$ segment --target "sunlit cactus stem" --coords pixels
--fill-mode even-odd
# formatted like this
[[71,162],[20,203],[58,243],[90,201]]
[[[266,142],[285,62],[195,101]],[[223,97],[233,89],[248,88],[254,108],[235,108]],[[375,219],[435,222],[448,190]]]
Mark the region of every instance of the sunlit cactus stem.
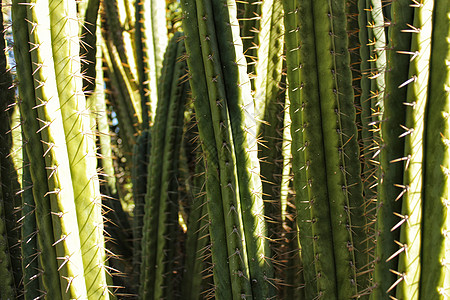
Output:
[[374,284],[375,288],[372,295],[373,299],[388,299],[389,295],[394,295],[397,276],[389,270],[397,270],[398,262],[398,256],[390,257],[398,251],[398,245],[394,242],[399,240],[399,230],[391,231],[400,219],[393,213],[401,214],[402,199],[401,195],[402,189],[397,185],[403,185],[404,163],[398,160],[404,157],[404,140],[398,139],[404,132],[401,126],[405,125],[406,116],[405,111],[406,107],[400,99],[406,99],[406,88],[398,88],[408,80],[408,73],[410,56],[400,53],[404,51],[409,52],[411,47],[411,35],[407,24],[413,24],[413,17],[414,11],[409,0],[398,0],[391,3],[392,20],[389,29],[389,38],[387,48],[387,66],[385,75],[386,87],[384,94],[384,110],[381,124],[380,167],[379,183],[377,191],[377,244],[375,254]]
[[[30,162],[39,233],[39,246],[42,253],[41,261],[44,271],[42,276],[47,296],[56,299],[95,297],[101,299],[109,299],[103,231],[103,221],[99,183],[96,170],[95,145],[90,126],[91,122],[82,88],[82,79],[80,75],[80,64],[78,36],[78,23],[76,17],[76,4],[70,1],[50,2],[42,0],[32,2],[32,7],[15,2],[13,7],[18,23],[24,25],[21,32],[15,31],[16,57],[21,67],[17,67],[21,100],[20,104],[22,116],[29,130],[25,130],[27,152]],[[30,48],[30,43],[40,47]]]

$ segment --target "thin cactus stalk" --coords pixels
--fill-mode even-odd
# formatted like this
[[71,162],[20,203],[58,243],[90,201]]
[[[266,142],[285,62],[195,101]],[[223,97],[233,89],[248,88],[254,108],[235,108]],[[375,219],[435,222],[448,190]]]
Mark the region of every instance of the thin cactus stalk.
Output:
[[[282,150],[284,119],[285,115],[284,110],[285,93],[282,89],[285,85],[286,78],[283,74],[283,13],[281,1],[275,0],[262,3],[259,33],[259,46],[257,50],[258,60],[256,64],[255,94],[254,98],[257,117],[258,137],[261,141],[258,146],[260,163],[264,206],[264,214],[267,219],[267,234],[272,252],[270,256],[276,261],[280,256],[280,239],[283,231],[282,226],[282,213],[281,192],[282,176],[284,159]],[[275,278],[281,277],[276,272]],[[279,273],[283,268],[278,268]]]
[[[157,247],[156,264],[158,268],[156,271],[154,300],[163,298],[174,299],[177,290],[175,273],[172,272],[176,258],[175,247],[177,240],[177,234],[180,229],[178,222],[178,206],[179,204],[178,181],[180,150],[180,145],[182,141],[184,114],[188,91],[188,84],[185,78],[186,72],[186,64],[184,60],[180,60],[183,56],[185,51],[184,44],[181,39],[182,35],[178,31],[172,38],[171,43],[177,43],[177,48],[175,54],[175,61],[173,73],[168,75],[164,74],[165,68],[162,69],[161,84],[171,83],[170,92],[166,89],[160,90],[161,95],[159,103],[164,103],[169,102],[166,130],[164,134],[166,136],[164,149],[159,210],[158,238]],[[172,57],[167,63],[171,63]],[[166,287],[160,289],[156,287]]]
[[205,259],[208,255],[209,245],[209,234],[208,223],[210,222],[208,218],[206,200],[206,194],[203,189],[205,177],[205,165],[202,157],[198,154],[199,159],[197,159],[195,167],[195,176],[192,180],[192,202],[190,209],[186,242],[186,253],[185,272],[183,278],[183,282],[182,295],[189,299],[198,299],[202,292],[205,273],[205,267],[206,263]]
[[37,225],[35,213],[35,203],[32,188],[32,181],[27,153],[24,146],[23,155],[23,162],[22,189],[21,193],[22,199],[22,217],[20,221],[21,229],[21,239],[23,280],[24,292],[24,300],[31,300],[41,297],[43,289],[40,287],[39,274],[39,260],[36,256],[39,245],[37,239]]
[[[261,26],[261,15],[262,3],[259,1],[253,0],[251,1],[243,2],[243,6],[245,9],[243,16],[239,20],[241,29],[240,31],[240,35],[242,39],[243,47],[245,56],[247,60],[247,72],[249,76],[252,81],[252,91],[256,87],[256,83],[254,82],[255,76],[255,65],[257,62],[259,55],[257,54],[259,46],[259,38]],[[270,7],[271,5],[267,3],[266,7]]]
[[[137,118],[137,122],[136,126],[140,125],[142,122],[141,104],[139,100],[139,96],[138,87],[132,71],[130,65],[127,54],[127,48],[122,33],[123,29],[121,27],[117,0],[112,0],[103,2],[104,14],[108,30],[107,29],[106,36],[107,44],[112,54],[110,54],[115,69],[120,70],[121,74],[120,79],[125,86],[130,98],[126,103],[130,106],[130,111],[134,112],[130,115]],[[124,6],[127,13],[128,4]]]
[[[11,266],[11,260],[9,250],[8,235],[6,223],[5,221],[6,217],[5,204],[8,200],[4,196],[2,187],[3,183],[1,183],[0,188],[0,251],[0,297],[3,299],[14,299],[16,296],[15,284],[13,272]],[[0,176],[1,174],[1,168],[0,170]]]
[[112,94],[109,98],[113,105],[120,125],[121,125],[119,134],[122,139],[126,153],[126,155],[132,153],[132,148],[135,143],[137,131],[137,119],[135,115],[135,112],[131,104],[132,102],[132,96],[123,77],[123,68],[116,62],[117,54],[114,48],[105,41],[102,44],[102,51],[104,59],[108,68],[108,77],[111,82],[112,90]]
[[[361,77],[360,81],[361,89],[359,102],[361,107],[361,139],[362,137],[361,154],[363,163],[362,168],[362,175],[364,186],[364,202],[366,222],[365,229],[368,237],[364,244],[367,249],[367,258],[363,265],[367,268],[359,272],[371,272],[373,263],[373,255],[376,237],[376,230],[374,222],[376,212],[377,188],[379,175],[380,131],[380,125],[382,116],[384,91],[385,87],[386,55],[386,45],[382,4],[380,0],[363,0],[358,3],[359,16],[358,20],[360,29],[359,31],[361,66],[360,67]],[[366,288],[363,294],[370,294],[374,284],[367,280],[361,285]]]
[[[147,41],[146,36],[146,20],[145,16],[146,16],[144,8],[146,3],[149,3],[149,1],[135,1],[135,23],[136,27],[135,34],[135,50],[136,54],[135,56],[137,64],[138,77],[139,87],[139,92],[141,103],[142,114],[143,130],[148,129],[150,124],[149,117],[149,105],[148,101],[150,97],[151,92],[149,82],[149,75],[148,77],[149,70],[148,66],[145,65],[148,60],[147,51],[146,53],[145,49]],[[154,96],[158,94],[154,92]]]
[[[90,78],[90,82],[95,82],[94,90],[87,90],[86,81],[83,82],[88,105],[91,109],[91,128],[96,128],[98,133],[96,143],[98,147],[98,174],[101,179],[100,191],[103,196],[103,202],[102,204],[106,211],[104,215],[107,221],[105,224],[105,231],[108,235],[111,242],[106,245],[111,255],[108,261],[110,268],[118,273],[124,272],[125,267],[121,266],[123,262],[131,262],[133,255],[132,247],[129,242],[132,238],[131,226],[128,217],[123,208],[121,198],[119,195],[118,184],[115,173],[114,166],[112,145],[104,84],[103,63],[103,54],[101,44],[102,35],[100,29],[101,20],[98,18],[96,24],[97,29],[92,34],[96,35],[95,39],[90,38],[84,40],[86,47],[88,42],[94,42],[87,47],[96,49],[95,53],[94,76]],[[114,275],[113,280],[115,286],[123,287],[122,291],[126,291],[129,285],[125,282],[126,278]],[[89,16],[87,11],[85,22],[91,22],[86,19]],[[90,9],[90,4],[86,9]]]
[[[166,24],[166,11],[165,2],[156,0],[144,1],[135,1],[136,27],[135,39],[136,45],[136,61],[139,73],[140,91],[141,95],[143,118],[147,118],[147,123],[154,121],[156,111],[158,95],[158,81],[161,74],[164,52],[168,43]],[[144,130],[147,127],[144,120]]]
[[139,282],[140,270],[142,255],[142,243],[141,245],[143,230],[145,209],[145,197],[147,189],[147,179],[148,173],[147,173],[149,161],[149,155],[151,147],[150,140],[151,142],[151,135],[149,129],[143,131],[138,138],[133,150],[133,162],[132,173],[134,206],[133,225],[133,266],[134,270],[133,275],[136,281]]
[[97,61],[96,56],[98,49],[96,45],[98,38],[97,29],[98,25],[97,23],[100,5],[100,0],[90,0],[82,4],[86,6],[82,15],[83,17],[83,25],[81,28],[80,41],[81,45],[80,50],[80,56],[83,57],[82,65],[83,83],[83,88],[86,93],[92,93],[95,89],[95,80],[97,71],[96,70]]

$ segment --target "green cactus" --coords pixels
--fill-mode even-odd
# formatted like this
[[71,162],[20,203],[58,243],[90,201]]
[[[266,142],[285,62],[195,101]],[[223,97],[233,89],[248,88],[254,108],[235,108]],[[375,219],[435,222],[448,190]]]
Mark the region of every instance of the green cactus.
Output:
[[314,265],[316,268],[305,268],[306,298],[323,297],[330,299],[347,299],[357,295],[357,270],[362,267],[362,250],[359,242],[363,240],[362,228],[364,223],[361,207],[363,203],[360,174],[359,153],[356,142],[356,129],[348,50],[346,42],[344,5],[331,1],[326,5],[309,2],[284,1],[289,91],[291,106],[294,184],[297,194],[298,223],[304,265]]
[[[0,298],[12,299],[19,295],[22,288],[21,284],[22,270],[20,260],[20,248],[17,244],[20,234],[17,224],[18,220],[18,209],[20,206],[20,198],[17,194],[20,189],[18,181],[18,173],[13,164],[13,158],[10,154],[13,150],[13,144],[11,132],[12,120],[15,102],[11,74],[7,71],[8,62],[4,51],[0,52],[0,153],[0,258],[0,273],[2,277],[0,285]],[[0,49],[5,49],[5,40],[3,36],[0,37]],[[3,19],[3,13],[0,17],[0,28],[2,33],[4,32]]]
[[[9,154],[12,143],[22,143],[9,137],[11,129],[9,112],[14,96],[8,76],[2,76],[0,142],[0,298],[92,299],[137,297],[143,299],[272,299],[447,299],[450,285],[447,267],[449,143],[450,5],[447,0],[425,1],[336,0],[320,1],[281,0],[253,1],[218,0],[118,1],[16,0],[12,1],[15,70],[21,125],[13,131],[23,133],[23,162],[13,170]],[[174,36],[163,56],[167,41]],[[128,224],[133,219],[133,236]],[[178,32],[181,22],[185,33]]]
[[183,115],[187,97],[187,84],[183,78],[185,74],[185,63],[179,60],[184,50],[184,45],[179,40],[182,33],[176,33],[169,43],[164,62],[159,90],[159,100],[154,125],[151,132],[151,150],[149,162],[147,192],[145,202],[145,215],[150,216],[144,219],[142,242],[142,258],[140,296],[145,299],[150,298],[159,299],[163,297],[173,297],[176,290],[172,287],[174,280],[170,271],[175,259],[174,254],[175,233],[178,229],[178,198],[177,185],[178,161],[182,131]]
[[409,55],[402,54],[398,51],[409,51],[411,44],[411,34],[401,30],[408,30],[407,24],[412,24],[413,18],[413,10],[410,6],[410,1],[399,1],[391,3],[392,23],[389,29],[389,37],[387,58],[388,64],[385,75],[386,85],[384,103],[383,121],[381,125],[380,182],[377,191],[378,197],[377,229],[378,235],[375,261],[374,282],[376,288],[373,295],[377,299],[381,297],[388,298],[386,293],[397,279],[394,273],[389,270],[397,270],[398,257],[389,257],[399,249],[394,241],[399,239],[399,231],[390,231],[400,220],[392,213],[401,213],[401,201],[395,201],[402,190],[393,184],[403,184],[403,161],[392,163],[400,158],[404,157],[404,142],[398,138],[404,133],[401,126],[405,124],[405,105],[397,99],[406,99],[406,89],[397,88],[408,80]]
[[39,246],[36,235],[37,231],[37,223],[35,213],[35,203],[32,188],[32,179],[31,177],[28,156],[24,147],[23,156],[23,164],[22,187],[22,216],[21,220],[22,258],[23,281],[24,291],[24,298],[27,300],[35,299],[42,296],[42,290],[39,278],[39,261],[36,256],[36,252]]
[[[47,296],[53,299],[83,297],[109,298],[105,260],[102,211],[98,180],[96,176],[95,148],[90,133],[89,115],[86,115],[86,101],[81,91],[82,86],[78,56],[79,50],[76,42],[78,33],[78,24],[75,17],[76,9],[74,3],[62,2],[33,1],[31,7],[15,2],[13,7],[17,24],[15,34],[17,62],[23,67],[17,70],[20,82],[21,105],[21,114],[29,130],[25,130],[27,153],[31,163],[30,170],[33,183],[33,194],[36,201],[36,216],[39,232],[39,246],[41,253],[41,263],[44,270],[43,279]],[[29,45],[40,45],[30,49]],[[24,48],[19,50],[20,45]]]
[[[261,195],[261,183],[258,175],[259,165],[256,155],[256,126],[253,102],[250,96],[250,87],[246,71],[246,65],[239,36],[236,15],[236,7],[233,1],[213,3],[182,1],[184,11],[187,55],[191,78],[204,73],[204,79],[190,80],[203,149],[206,153],[207,168],[206,173],[207,179],[208,209],[212,222],[210,226],[213,264],[218,263],[223,264],[223,256],[228,257],[229,269],[228,275],[218,264],[214,270],[215,296],[220,299],[238,298],[244,295],[252,295],[257,298],[269,297],[275,295],[270,281],[273,277],[270,265],[269,246],[264,238],[266,229],[262,218],[263,206]],[[213,131],[206,128],[212,121]],[[204,71],[202,66],[193,66],[203,61]],[[216,178],[220,180],[220,188],[213,188],[219,183]],[[216,211],[219,205],[223,211]],[[223,37],[218,38],[219,32]],[[222,252],[227,248],[227,253]]]
[[135,38],[136,46],[136,60],[139,74],[138,74],[140,86],[142,114],[143,113],[144,130],[149,122],[154,120],[156,111],[158,95],[158,81],[161,73],[164,51],[168,42],[166,24],[166,10],[163,5],[164,1],[153,0],[148,1],[135,1],[136,23],[136,34]]
[[450,4],[445,1],[436,1],[434,5],[433,22],[428,90],[428,100],[425,117],[427,124],[425,131],[425,142],[426,148],[424,152],[425,163],[423,163],[423,177],[426,181],[423,193],[423,208],[422,232],[424,233],[422,241],[420,290],[419,298],[438,299],[445,298],[450,285],[447,269],[442,264],[447,256],[445,244],[448,238],[444,233],[448,230],[449,218],[445,199],[449,199],[449,140],[450,134],[449,130],[450,94],[449,88],[450,84],[450,45],[449,41],[450,33]]

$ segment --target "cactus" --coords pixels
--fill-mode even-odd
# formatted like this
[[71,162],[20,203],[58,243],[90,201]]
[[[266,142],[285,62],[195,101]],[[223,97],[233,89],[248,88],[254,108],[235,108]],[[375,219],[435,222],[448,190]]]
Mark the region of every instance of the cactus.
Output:
[[398,138],[403,132],[401,125],[405,124],[404,102],[396,99],[406,99],[406,89],[397,88],[407,80],[409,56],[399,53],[399,51],[409,51],[411,43],[411,34],[407,32],[400,32],[408,28],[406,24],[412,24],[413,10],[409,5],[411,1],[396,1],[391,4],[392,18],[392,24],[389,30],[389,39],[387,59],[389,65],[385,76],[386,84],[383,121],[381,125],[382,139],[380,157],[380,179],[382,179],[378,188],[378,200],[377,229],[379,237],[377,239],[376,261],[374,276],[375,284],[378,288],[374,292],[375,297],[379,297],[388,291],[396,280],[396,275],[388,270],[397,270],[397,257],[389,259],[391,255],[397,251],[395,240],[399,241],[399,231],[390,231],[399,220],[392,213],[401,213],[401,201],[395,201],[401,190],[393,184],[403,184],[403,163],[391,163],[404,156],[404,143]]
[[23,156],[23,164],[22,187],[21,196],[22,194],[22,214],[21,223],[22,255],[22,268],[24,276],[24,297],[26,300],[31,299],[35,299],[42,296],[41,294],[43,290],[39,280],[39,261],[36,257],[36,252],[39,246],[36,235],[37,231],[37,223],[35,213],[35,203],[32,188],[32,180],[30,172],[29,161],[25,148],[24,147]]
[[[28,130],[24,130],[27,152],[31,164],[30,169],[33,185],[33,194],[36,201],[36,216],[39,232],[39,247],[42,254],[41,263],[44,270],[43,281],[47,296],[53,299],[87,297],[109,298],[105,260],[101,205],[98,180],[96,176],[93,139],[89,137],[89,120],[85,114],[86,104],[84,96],[81,92],[82,83],[79,75],[80,69],[77,40],[78,26],[75,15],[75,3],[61,2],[33,1],[31,8],[17,2],[13,2],[16,26],[15,36],[17,61],[21,68],[17,70],[20,82],[19,88],[21,96],[21,114]],[[30,44],[40,46],[29,49]],[[68,16],[71,21],[62,22]]]
[[[448,248],[444,245],[448,242],[445,233],[448,228],[448,216],[447,208],[443,199],[449,199],[449,148],[449,123],[450,101],[449,91],[450,81],[450,45],[449,41],[450,33],[449,17],[450,5],[444,1],[435,1],[433,15],[434,21],[431,45],[432,45],[428,89],[428,101],[426,112],[427,127],[425,133],[426,150],[424,152],[425,162],[423,166],[423,178],[426,178],[425,188],[423,192],[423,212],[422,231],[424,235],[422,242],[420,290],[419,298],[427,297],[431,299],[445,298],[449,287],[448,274],[446,268],[441,264],[448,256]],[[432,272],[435,276],[426,276]],[[445,35],[448,39],[442,39]]]
[[[14,96],[2,80],[0,151],[0,298],[92,299],[137,297],[143,299],[177,298],[198,299],[355,299],[445,299],[449,292],[447,232],[449,109],[449,1],[353,0],[314,1],[286,0],[249,1],[219,0],[120,1],[14,0],[12,4],[14,44],[13,76],[18,84],[17,102],[21,123],[14,131],[23,134],[23,142],[10,138],[10,111]],[[23,145],[22,164],[10,164],[11,150]],[[128,221],[133,220],[133,239]]]
[[140,294],[144,299],[151,298],[158,299],[174,295],[174,278],[170,276],[171,265],[174,261],[174,248],[172,244],[176,242],[175,234],[177,230],[178,212],[178,198],[177,185],[178,161],[182,129],[183,116],[187,93],[187,84],[183,80],[185,69],[184,61],[178,61],[184,50],[184,44],[178,42],[182,34],[177,33],[172,38],[165,56],[159,90],[159,99],[155,122],[152,131],[150,162],[148,168],[148,177],[147,192],[145,202],[145,215],[150,216],[144,219],[142,242],[142,257]]
[[[18,217],[17,210],[20,206],[20,198],[15,194],[19,191],[18,174],[14,167],[11,153],[13,145],[11,133],[12,115],[15,100],[13,91],[11,74],[7,70],[8,63],[5,52],[1,51],[0,54],[0,123],[0,272],[1,276],[0,291],[0,298],[8,299],[12,299],[19,295],[21,287],[22,270],[20,262],[20,249],[17,245],[20,233],[17,226]],[[0,38],[0,49],[5,49],[5,40],[2,35]],[[3,19],[3,12],[0,17],[0,26],[2,32],[4,32]],[[0,3],[0,13],[2,6]]]
[[138,67],[141,98],[141,103],[144,125],[144,130],[150,121],[154,121],[157,106],[158,88],[158,81],[161,74],[163,59],[163,54],[168,42],[167,37],[167,30],[165,24],[165,16],[166,12],[162,1],[153,0],[149,1],[135,1],[136,23],[136,59]]
[[[206,162],[208,166],[206,171],[207,183],[208,211],[211,219],[210,230],[212,246],[212,259],[214,267],[215,298],[222,299],[238,298],[248,294],[257,298],[270,297],[274,294],[270,280],[272,276],[270,267],[267,241],[263,238],[266,230],[262,219],[263,209],[261,194],[261,183],[258,176],[259,164],[256,157],[256,127],[253,103],[250,96],[250,88],[240,39],[237,32],[236,7],[233,1],[210,3],[202,1],[181,1],[185,19],[183,24],[186,36],[186,47],[191,78],[191,84],[202,146],[206,154]],[[229,260],[228,275],[220,265]],[[193,79],[204,73],[204,78]],[[213,130],[206,128],[212,122]],[[203,66],[196,66],[199,62],[203,62]],[[223,34],[223,38],[218,38],[219,33]]]
[[345,16],[342,3],[331,2],[326,6],[318,7],[312,2],[284,1],[289,89],[291,105],[294,184],[297,194],[298,223],[304,265],[314,265],[316,268],[305,268],[306,298],[320,297],[345,299],[358,295],[357,286],[357,270],[363,266],[361,262],[363,250],[359,248],[362,235],[363,217],[361,213],[362,196],[359,160],[359,153],[356,143],[356,130],[348,52],[346,44],[345,23]]

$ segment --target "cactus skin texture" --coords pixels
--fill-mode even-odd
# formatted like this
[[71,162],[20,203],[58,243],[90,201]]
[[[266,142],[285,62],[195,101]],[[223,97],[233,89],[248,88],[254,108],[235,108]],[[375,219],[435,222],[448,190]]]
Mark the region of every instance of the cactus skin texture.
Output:
[[22,198],[22,208],[21,231],[22,243],[21,247],[22,251],[22,262],[24,293],[24,300],[31,300],[41,297],[42,290],[38,275],[39,275],[39,260],[35,258],[36,250],[39,247],[36,235],[37,227],[35,212],[35,203],[32,188],[32,180],[30,172],[29,162],[25,147],[23,149],[23,163],[22,186],[22,190],[21,194]]
[[[369,274],[372,270],[373,261],[376,237],[376,221],[375,223],[377,208],[377,191],[378,179],[380,174],[379,165],[380,141],[380,129],[383,111],[383,103],[385,84],[386,60],[386,45],[385,36],[384,19],[381,0],[360,0],[358,3],[358,9],[359,35],[360,47],[359,51],[361,64],[360,65],[360,91],[359,104],[361,108],[361,157],[363,162],[361,175],[363,179],[364,187],[364,214],[366,218],[365,230],[368,237],[364,244],[367,249],[366,259],[364,265],[367,269],[359,271]],[[370,294],[373,288],[373,282],[369,281],[369,276],[366,276],[364,282],[359,281],[358,284],[363,287],[361,294]]]
[[[7,69],[7,61],[5,53],[5,38],[0,34],[0,75],[0,275],[0,299],[14,299],[20,292],[23,287],[21,286],[22,270],[20,263],[20,247],[17,246],[20,239],[20,231],[17,227],[18,215],[17,210],[20,206],[20,198],[16,194],[20,188],[17,178],[17,172],[14,168],[11,152],[13,144],[11,130],[13,106],[15,100],[11,75]],[[0,2],[0,27],[2,34],[4,31],[2,5]]]
[[141,243],[142,239],[145,210],[145,197],[147,189],[147,183],[148,173],[147,173],[149,162],[150,143],[151,137],[150,131],[148,129],[143,131],[137,139],[137,143],[134,145],[133,154],[133,165],[132,172],[134,205],[135,203],[133,222],[133,266],[134,270],[133,275],[136,281],[139,282],[140,270],[142,256],[141,255],[142,247]]

